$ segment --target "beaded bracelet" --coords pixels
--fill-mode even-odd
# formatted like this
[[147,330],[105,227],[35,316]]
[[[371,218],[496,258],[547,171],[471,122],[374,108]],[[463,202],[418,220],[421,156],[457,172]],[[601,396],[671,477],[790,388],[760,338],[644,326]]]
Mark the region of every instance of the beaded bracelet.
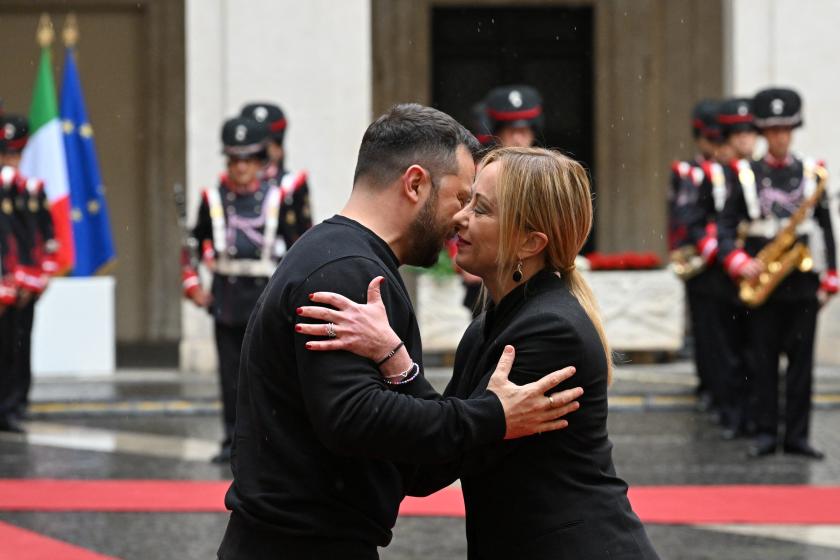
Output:
[[[400,374],[394,376],[386,377],[384,380],[386,384],[393,385],[400,385],[408,383],[414,380],[420,374],[420,366],[416,363],[412,363],[412,367]],[[402,378],[396,382],[392,379]]]
[[396,354],[399,349],[404,346],[404,342],[400,341],[398,345],[394,348],[382,359],[376,363],[377,367],[380,367],[392,357]]

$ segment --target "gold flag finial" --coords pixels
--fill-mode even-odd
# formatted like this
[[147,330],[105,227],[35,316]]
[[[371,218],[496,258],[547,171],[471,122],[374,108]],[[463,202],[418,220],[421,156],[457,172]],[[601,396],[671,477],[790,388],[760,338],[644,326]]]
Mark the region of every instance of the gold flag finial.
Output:
[[79,36],[78,23],[75,13],[69,13],[65,19],[62,33],[65,46],[71,48],[75,47],[78,41]]
[[43,13],[40,18],[36,35],[38,43],[42,48],[48,47],[52,44],[54,37],[54,28],[48,13]]

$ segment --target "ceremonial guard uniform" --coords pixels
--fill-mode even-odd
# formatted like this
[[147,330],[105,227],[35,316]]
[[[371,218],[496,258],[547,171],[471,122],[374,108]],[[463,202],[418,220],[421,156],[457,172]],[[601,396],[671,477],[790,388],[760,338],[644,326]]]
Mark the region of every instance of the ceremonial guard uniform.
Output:
[[[204,297],[197,273],[189,258],[185,259],[183,276],[185,295],[202,305],[207,305],[215,321],[215,335],[218,354],[225,434],[221,453],[213,460],[220,462],[228,461],[235,422],[236,391],[241,347],[249,317],[285,249],[297,239],[296,230],[288,228],[288,222],[283,219],[284,191],[282,185],[271,184],[258,173],[264,162],[267,126],[250,119],[236,118],[227,121],[222,128],[222,140],[229,167],[228,173],[222,175],[219,186],[204,191],[193,232],[193,244],[199,253],[195,258],[205,264],[213,273],[211,297]],[[248,184],[237,183],[236,165],[253,166]]]
[[[720,260],[716,259],[713,267],[717,276],[719,327],[718,346],[716,356],[720,382],[719,391],[716,397],[719,404],[720,417],[724,439],[733,439],[753,432],[749,384],[752,377],[749,358],[747,354],[748,343],[746,317],[746,308],[739,298],[736,284],[729,279]],[[719,108],[718,119],[723,136],[724,145],[729,147],[729,160],[719,156],[709,183],[718,216],[735,187],[737,160],[752,160],[756,134],[751,98],[731,98],[722,102]]]
[[31,343],[35,304],[47,286],[50,276],[57,272],[56,253],[58,246],[43,182],[38,179],[24,177],[16,168],[19,157],[28,139],[28,122],[23,116],[7,115],[3,117],[4,144],[2,148],[6,169],[3,179],[3,188],[14,191],[13,229],[16,246],[16,264],[14,268],[14,277],[18,292],[17,304],[14,314],[14,345],[12,367],[16,396],[15,413],[19,419],[25,415],[32,381],[31,364]]
[[283,238],[292,242],[312,227],[312,222],[307,171],[290,171],[285,168],[285,150],[283,146],[285,134],[288,126],[288,121],[280,107],[269,103],[252,103],[243,107],[240,116],[266,124],[269,128],[269,135],[267,149],[268,158],[263,177],[272,185],[279,185],[283,193],[281,214],[282,218]]
[[720,386],[716,361],[719,315],[716,303],[717,288],[720,283],[713,265],[717,255],[718,244],[716,236],[716,202],[721,206],[725,196],[721,167],[713,158],[722,136],[717,119],[718,103],[706,99],[695,106],[692,117],[692,130],[699,152],[693,161],[675,161],[672,165],[668,199],[669,239],[673,270],[684,280],[694,342],[694,362],[699,381],[698,392],[701,408],[705,410],[712,406]]
[[[17,265],[17,244],[14,237],[14,208],[16,197],[16,172],[12,167],[0,166],[0,431],[23,432],[18,416],[19,390],[17,380],[13,367],[15,328],[15,307],[17,291],[14,279],[14,272]],[[0,138],[0,145],[5,141]]]
[[[785,452],[820,459],[824,455],[809,445],[809,438],[814,344],[819,301],[838,290],[834,237],[825,193],[821,192],[824,169],[822,162],[795,157],[788,151],[792,130],[802,125],[800,96],[790,89],[767,89],[758,93],[753,101],[755,123],[768,142],[768,154],[762,159],[751,162],[742,160],[737,163],[737,182],[720,218],[719,234],[725,269],[737,280],[756,277],[756,272],[763,269],[766,275],[758,280],[784,277],[765,301],[755,300],[748,312],[750,351],[754,365],[757,439],[748,452],[752,457],[774,454],[778,443],[779,405],[778,401],[779,357],[783,352],[787,357],[783,448]],[[811,254],[791,261],[796,265],[786,276],[776,276],[775,266],[760,265],[754,258],[763,249],[786,247],[785,254],[795,255],[787,245],[780,245],[780,232],[795,218],[804,217],[795,229],[796,241],[809,249]],[[782,264],[783,256],[772,256],[773,264]],[[744,234],[743,240],[739,236],[739,227]]]
[[544,117],[542,103],[542,98],[537,90],[530,86],[520,85],[496,87],[489,92],[486,99],[486,111],[492,126],[492,131],[498,144],[505,147],[517,146],[522,147],[530,147],[536,143],[536,138],[542,134],[544,125]]

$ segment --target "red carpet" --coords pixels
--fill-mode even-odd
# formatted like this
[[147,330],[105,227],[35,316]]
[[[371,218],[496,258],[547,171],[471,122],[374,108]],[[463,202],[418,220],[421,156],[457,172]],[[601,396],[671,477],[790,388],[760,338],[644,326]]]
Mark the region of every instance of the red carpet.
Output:
[[[659,487],[636,487],[631,490],[630,497],[635,510],[644,522],[666,524],[739,523],[762,524],[840,524],[840,487],[800,486],[663,486]],[[31,511],[54,512],[79,511],[124,512],[224,512],[223,497],[229,482],[219,481],[108,480],[34,480],[0,479],[0,511]],[[448,488],[428,498],[408,498],[402,503],[401,514],[407,516],[427,516],[460,517],[465,514],[460,489]]]
[[0,521],[0,560],[117,560],[111,557],[103,555],[26,530],[4,523]]

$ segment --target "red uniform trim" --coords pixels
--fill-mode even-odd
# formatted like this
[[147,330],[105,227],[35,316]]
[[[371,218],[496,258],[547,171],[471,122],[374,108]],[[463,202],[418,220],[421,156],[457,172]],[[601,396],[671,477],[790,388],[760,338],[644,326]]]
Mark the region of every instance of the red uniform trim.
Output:
[[752,114],[748,114],[744,115],[719,115],[718,118],[719,123],[724,124],[730,124],[749,123],[753,122],[754,119]]
[[828,270],[823,276],[821,283],[821,289],[827,293],[832,294],[836,294],[840,288],[840,278],[838,278],[837,270]]
[[196,271],[189,267],[185,267],[182,271],[182,284],[184,296],[190,298],[200,287],[200,281]]
[[542,112],[542,106],[536,106],[535,108],[517,111],[500,111],[488,109],[489,116],[498,121],[511,121],[523,119],[532,119],[538,117]]
[[0,284],[0,304],[7,306],[14,304],[17,298],[17,291],[15,287],[14,283],[7,280],[3,280]]
[[287,126],[287,122],[285,118],[277,120],[271,123],[270,128],[270,132],[279,132],[285,130],[286,126]]
[[746,252],[741,249],[734,250],[725,259],[723,263],[724,267],[732,277],[738,277],[741,267],[749,261],[751,257]]
[[299,189],[306,183],[308,176],[307,171],[302,170],[295,173],[293,180],[289,183],[286,184],[289,186],[283,186],[283,182],[281,179],[282,193],[284,197],[295,193]]
[[26,136],[21,138],[13,140],[8,140],[6,143],[7,149],[18,151],[22,151],[25,147],[28,141],[28,136]]
[[47,280],[40,267],[20,266],[14,271],[14,278],[17,286],[31,292],[38,294],[42,292],[46,288]]

